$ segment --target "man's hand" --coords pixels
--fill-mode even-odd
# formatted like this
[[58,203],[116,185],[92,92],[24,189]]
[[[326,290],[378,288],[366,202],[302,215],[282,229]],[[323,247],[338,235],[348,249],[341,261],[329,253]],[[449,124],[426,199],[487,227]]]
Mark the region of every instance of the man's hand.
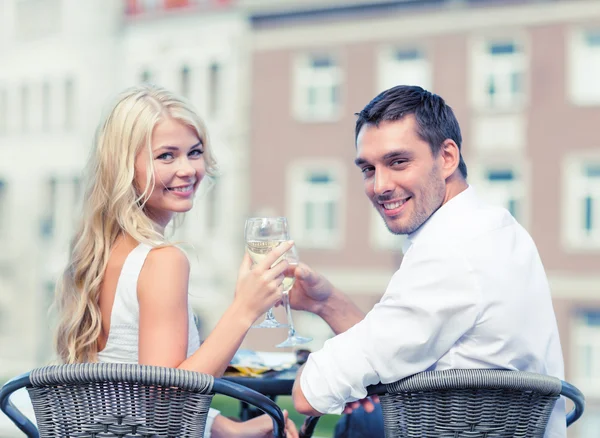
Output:
[[289,294],[290,304],[293,309],[311,312],[321,317],[331,328],[335,334],[342,333],[363,319],[365,315],[350,299],[337,289],[323,276],[304,263],[300,263],[296,265],[290,265],[285,272],[286,276],[294,275],[296,279],[294,285]]
[[366,413],[370,413],[374,411],[376,403],[380,403],[379,397],[376,395],[369,397],[353,402],[347,403],[345,408],[342,414],[351,414],[355,410],[362,406]]
[[319,315],[321,311],[332,294],[334,290],[333,286],[325,277],[313,270],[307,265],[302,262],[297,265],[292,265],[288,267],[287,275],[294,275],[296,279],[294,285],[289,294],[290,304],[293,309],[298,310],[307,311]]

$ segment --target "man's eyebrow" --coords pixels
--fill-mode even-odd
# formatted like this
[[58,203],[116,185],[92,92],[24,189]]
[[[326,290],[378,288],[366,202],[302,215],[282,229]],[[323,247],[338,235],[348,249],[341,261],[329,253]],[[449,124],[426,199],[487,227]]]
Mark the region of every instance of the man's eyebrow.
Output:
[[360,158],[356,158],[354,162],[356,166],[360,166],[368,163],[367,160],[364,159],[359,157]]
[[[413,152],[403,149],[397,149],[399,150],[394,150],[387,153],[381,158],[385,161],[394,158],[402,157],[409,158],[413,156]],[[369,164],[369,162],[363,158],[359,157],[354,160],[355,166],[360,166],[365,164]]]
[[392,158],[404,157],[408,157],[409,158],[413,156],[413,152],[403,149],[399,149],[397,150],[391,151],[385,154],[383,157],[384,160],[388,160]]

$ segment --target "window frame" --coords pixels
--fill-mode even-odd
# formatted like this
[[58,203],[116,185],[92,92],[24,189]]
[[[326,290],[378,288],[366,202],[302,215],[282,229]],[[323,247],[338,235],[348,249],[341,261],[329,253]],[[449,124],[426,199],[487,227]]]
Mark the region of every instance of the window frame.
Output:
[[[470,74],[471,102],[474,108],[482,112],[497,113],[521,111],[529,104],[530,82],[530,47],[529,40],[522,30],[515,29],[511,31],[476,36],[471,40],[470,55]],[[493,68],[491,58],[487,51],[487,47],[495,42],[499,44],[511,42],[517,47],[521,56],[514,62],[518,65],[516,69],[522,73],[521,84],[521,90],[511,102],[493,105],[488,101],[489,95],[485,90],[485,79]]]
[[596,230],[591,236],[581,225],[584,221],[580,202],[582,201],[582,190],[590,185],[584,173],[585,168],[589,165],[600,167],[600,153],[572,153],[565,157],[563,161],[562,183],[563,187],[561,201],[563,245],[568,252],[600,252],[600,176],[598,182],[592,183],[591,191],[594,197],[598,212],[594,221]]
[[[317,159],[313,160],[303,160],[297,161],[288,166],[286,186],[287,198],[287,209],[292,237],[300,245],[307,248],[330,249],[339,249],[343,245],[345,225],[346,181],[346,169],[340,161],[333,159]],[[305,182],[307,175],[314,172],[329,173],[337,185],[331,189],[336,207],[336,214],[334,228],[328,232],[325,228],[310,231],[306,227],[306,205],[312,198],[311,188],[307,189],[310,183]]]
[[[420,86],[428,91],[433,91],[433,72],[432,61],[429,55],[430,51],[427,46],[421,43],[409,44],[404,43],[402,44],[388,44],[380,48],[378,54],[378,68],[377,87],[376,94],[397,85],[416,85]],[[423,57],[418,59],[423,62],[425,66],[427,80],[416,83],[405,83],[401,81],[397,81],[392,85],[389,79],[391,69],[400,67],[401,62],[393,56],[401,50],[407,51],[412,50],[419,52]]]
[[[314,51],[312,52],[306,52],[296,55],[293,60],[292,95],[292,113],[296,121],[311,123],[318,122],[332,122],[339,121],[342,116],[344,103],[344,81],[345,77],[341,60],[341,56],[336,51]],[[310,108],[307,97],[308,89],[316,82],[308,78],[309,74],[315,74],[308,71],[315,68],[310,66],[308,62],[317,57],[329,57],[333,65],[331,69],[329,81],[331,82],[330,90],[337,86],[337,102],[332,102],[329,111],[316,111]],[[320,80],[326,82],[325,78]],[[321,75],[325,77],[325,73]]]
[[[595,26],[581,26],[572,28],[568,35],[567,73],[566,77],[568,82],[566,85],[568,95],[568,100],[573,104],[579,106],[600,106],[600,82],[596,86],[595,94],[590,92],[588,83],[580,90],[581,82],[580,69],[586,70],[590,68],[589,64],[591,56],[588,48],[583,46],[586,32],[595,31],[600,37],[600,25]],[[600,44],[598,44],[596,58],[597,67],[600,74]]]

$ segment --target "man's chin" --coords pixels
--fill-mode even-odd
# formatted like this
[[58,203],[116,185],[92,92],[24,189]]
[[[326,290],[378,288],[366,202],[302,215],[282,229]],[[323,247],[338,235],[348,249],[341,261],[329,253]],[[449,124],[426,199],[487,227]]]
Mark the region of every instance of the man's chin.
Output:
[[406,230],[406,226],[404,224],[398,223],[395,220],[387,218],[384,218],[385,223],[388,230],[393,234],[398,235],[409,234],[404,230]]

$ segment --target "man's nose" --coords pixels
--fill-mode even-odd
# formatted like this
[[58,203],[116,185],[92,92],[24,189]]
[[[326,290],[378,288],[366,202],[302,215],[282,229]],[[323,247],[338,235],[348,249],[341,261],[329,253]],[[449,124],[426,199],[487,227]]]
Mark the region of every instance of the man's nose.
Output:
[[374,190],[375,194],[380,195],[393,191],[393,183],[391,178],[389,174],[384,170],[379,170],[375,172],[374,183]]

